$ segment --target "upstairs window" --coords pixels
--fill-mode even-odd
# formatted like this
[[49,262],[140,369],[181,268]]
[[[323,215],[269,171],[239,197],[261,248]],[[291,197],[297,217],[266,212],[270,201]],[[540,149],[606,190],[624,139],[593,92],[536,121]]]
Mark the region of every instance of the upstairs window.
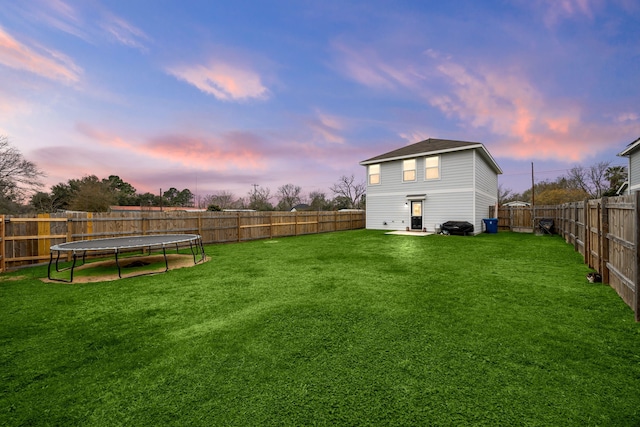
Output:
[[425,158],[425,180],[431,180],[440,179],[440,156],[433,156]]
[[404,160],[403,163],[403,180],[404,182],[415,181],[416,179],[416,161],[415,159],[411,159],[409,160]]
[[380,167],[379,163],[374,165],[370,165],[369,168],[369,184],[371,185],[375,185],[380,184]]

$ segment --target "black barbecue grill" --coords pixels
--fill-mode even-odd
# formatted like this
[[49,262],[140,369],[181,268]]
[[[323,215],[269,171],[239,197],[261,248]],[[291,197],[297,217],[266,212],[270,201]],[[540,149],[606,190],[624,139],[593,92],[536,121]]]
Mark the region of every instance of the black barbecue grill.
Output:
[[474,230],[473,224],[463,221],[447,221],[441,225],[441,232],[444,234],[458,235],[462,235],[473,234]]
[[552,235],[554,232],[554,220],[549,218],[543,218],[539,220],[539,228],[543,234],[547,234]]

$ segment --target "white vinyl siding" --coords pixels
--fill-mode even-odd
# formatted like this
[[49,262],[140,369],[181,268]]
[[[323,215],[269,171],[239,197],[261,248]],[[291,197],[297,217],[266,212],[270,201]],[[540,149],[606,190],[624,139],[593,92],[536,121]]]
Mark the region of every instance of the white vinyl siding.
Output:
[[482,158],[479,153],[475,152],[475,211],[474,232],[478,233],[483,230],[483,219],[489,218],[489,208],[497,203],[497,197],[498,179],[497,175]]
[[636,151],[629,155],[629,168],[628,172],[629,188],[629,193],[640,190],[640,150],[636,150]]

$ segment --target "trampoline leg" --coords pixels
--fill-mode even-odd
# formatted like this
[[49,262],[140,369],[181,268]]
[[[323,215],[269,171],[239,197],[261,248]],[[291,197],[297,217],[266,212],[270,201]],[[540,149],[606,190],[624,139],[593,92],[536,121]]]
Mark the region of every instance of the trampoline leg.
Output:
[[60,251],[58,251],[57,254],[55,265],[56,272],[57,272],[61,271],[59,269],[59,265]]
[[206,255],[204,249],[202,237],[200,237],[197,242],[198,245],[201,252],[201,262],[204,262],[206,258]]
[[50,254],[50,258],[48,266],[48,279],[51,280],[52,280],[51,275],[51,267],[53,260],[53,251],[51,251]]
[[166,273],[169,269],[168,261],[166,253],[166,249],[164,245],[162,247],[164,259],[165,261],[165,271]]
[[73,258],[72,256],[73,261],[71,267],[67,268],[60,269],[59,266],[60,251],[57,251],[57,254],[55,264],[55,268],[56,272],[67,271],[65,270],[70,270],[70,279],[68,280],[55,278],[51,276],[51,267],[53,263],[53,250],[50,253],[50,258],[48,266],[48,274],[47,276],[49,280],[58,281],[67,283],[71,283],[73,280],[73,275],[74,269],[76,265],[77,256],[75,252],[73,252]]
[[72,282],[73,280],[73,276],[75,265],[76,265],[77,255],[74,250],[73,255],[73,260],[72,265],[70,271],[70,281],[68,282]]
[[190,249],[191,252],[193,257],[194,263],[194,264],[198,263],[196,261],[196,251],[194,251],[194,249],[192,241],[189,241],[189,245]]
[[121,274],[121,270],[118,257],[118,251],[116,248],[115,253],[115,258],[116,264],[118,271],[118,277],[121,278],[122,278]]

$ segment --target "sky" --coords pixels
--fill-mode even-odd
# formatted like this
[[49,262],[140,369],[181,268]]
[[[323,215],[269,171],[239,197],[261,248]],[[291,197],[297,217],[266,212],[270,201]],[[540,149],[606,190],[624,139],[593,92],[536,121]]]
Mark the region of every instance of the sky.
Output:
[[520,193],[531,186],[532,163],[535,182],[553,180],[575,166],[607,161],[616,166],[628,163],[616,155],[640,135],[640,3],[635,0],[454,0],[450,1],[238,0],[0,0],[0,133],[45,173],[44,192],[53,185],[88,175],[117,175],[143,193],[187,188],[200,197],[225,191],[244,198],[257,184],[275,194],[285,183],[300,186],[304,194],[319,190],[332,197],[330,187],[345,175],[364,183],[366,174],[359,161],[429,138],[482,142],[504,172],[498,178],[501,187]]

